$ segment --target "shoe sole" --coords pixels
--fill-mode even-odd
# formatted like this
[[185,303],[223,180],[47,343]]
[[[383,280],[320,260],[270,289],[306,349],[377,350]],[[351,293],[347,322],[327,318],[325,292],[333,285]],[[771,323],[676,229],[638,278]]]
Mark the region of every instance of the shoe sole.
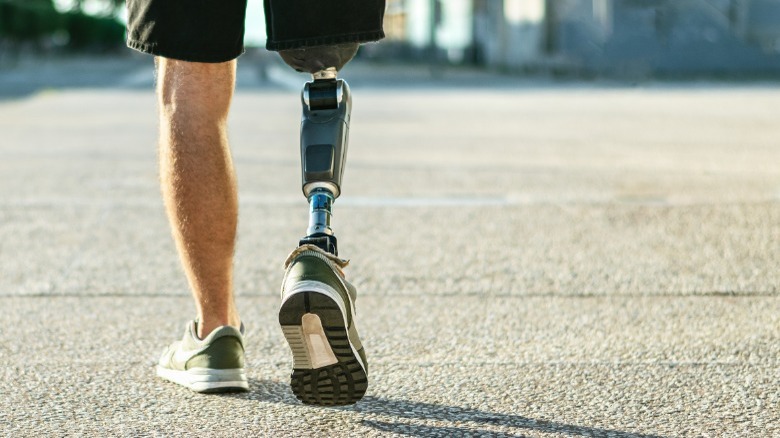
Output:
[[242,392],[248,390],[248,385],[245,373],[243,369],[218,369],[196,368],[185,370],[173,370],[157,365],[157,375],[162,378],[186,387],[196,392],[203,393]]
[[363,363],[348,335],[346,312],[337,292],[323,283],[313,282],[302,282],[295,290],[290,292],[280,308],[279,321],[283,332],[293,354],[293,371],[291,377],[291,388],[296,397],[304,404],[323,406],[340,406],[354,404],[364,396],[368,385],[367,374]]

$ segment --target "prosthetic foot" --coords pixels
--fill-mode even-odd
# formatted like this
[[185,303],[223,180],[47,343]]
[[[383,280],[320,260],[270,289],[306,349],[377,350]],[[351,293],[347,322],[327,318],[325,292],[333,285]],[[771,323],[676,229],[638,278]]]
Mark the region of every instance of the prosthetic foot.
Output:
[[302,94],[301,151],[302,181],[303,192],[309,201],[310,209],[309,225],[306,237],[300,240],[300,245],[312,244],[334,255],[338,255],[337,240],[331,227],[332,208],[334,201],[340,196],[342,177],[346,159],[351,108],[351,97],[349,87],[345,81],[337,78],[338,69],[344,66],[357,52],[357,44],[340,45],[280,52],[284,61],[297,70],[312,73],[313,80],[305,84]]

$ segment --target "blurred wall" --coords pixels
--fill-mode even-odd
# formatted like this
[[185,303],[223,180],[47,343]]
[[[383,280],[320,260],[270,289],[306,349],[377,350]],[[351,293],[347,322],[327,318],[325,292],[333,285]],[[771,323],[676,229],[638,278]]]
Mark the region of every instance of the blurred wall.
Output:
[[544,35],[545,4],[544,0],[476,0],[474,4],[474,46],[475,56],[478,63],[489,65],[516,68],[535,63],[542,54]]
[[444,60],[454,63],[461,63],[469,60],[468,56],[473,40],[473,0],[388,0],[384,28],[387,38],[377,47],[366,46],[364,51],[372,52],[379,56],[383,55],[389,58],[410,58],[437,62]]
[[780,0],[477,0],[475,4],[474,33],[475,60],[484,65],[512,69],[542,69],[567,72],[637,76],[662,74],[673,75],[706,74],[751,74],[764,75],[780,73]]

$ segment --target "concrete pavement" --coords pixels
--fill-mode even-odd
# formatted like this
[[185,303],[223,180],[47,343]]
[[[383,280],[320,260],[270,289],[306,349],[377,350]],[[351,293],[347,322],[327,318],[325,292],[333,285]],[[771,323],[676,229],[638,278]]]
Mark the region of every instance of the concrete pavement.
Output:
[[[302,78],[247,59],[241,67],[230,133],[239,177],[241,208],[236,265],[238,300],[247,328],[250,393],[224,396],[200,396],[154,378],[153,365],[161,348],[178,337],[193,310],[158,198],[154,145],[156,124],[149,61],[133,58],[91,65],[92,81],[72,79],[85,64],[30,66],[0,74],[0,198],[0,371],[0,436],[602,436],[780,436],[780,273],[780,131],[775,120],[780,87],[770,84],[651,84],[643,87],[522,81],[478,72],[450,71],[433,80],[421,69],[354,64],[345,75],[353,85],[355,105],[344,196],[336,202],[334,222],[343,255],[353,260],[347,272],[359,288],[358,319],[372,366],[368,397],[352,408],[322,409],[298,405],[288,388],[289,352],[274,319],[283,260],[307,226],[306,206],[299,187],[297,135],[300,106],[291,84]],[[54,84],[49,76],[59,71],[63,77]]]

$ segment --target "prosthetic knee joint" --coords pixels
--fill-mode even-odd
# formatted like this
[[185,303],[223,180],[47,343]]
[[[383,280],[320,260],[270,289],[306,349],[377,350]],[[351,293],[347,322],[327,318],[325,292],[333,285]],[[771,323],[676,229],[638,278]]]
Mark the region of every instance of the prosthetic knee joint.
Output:
[[332,205],[341,193],[341,185],[348,147],[348,137],[351,109],[351,97],[349,87],[345,81],[337,78],[337,69],[342,67],[357,52],[357,44],[346,46],[334,46],[298,51],[295,57],[289,57],[290,53],[281,52],[283,59],[297,70],[309,71],[313,77],[312,81],[306,83],[302,92],[302,102],[303,110],[300,135],[302,182],[303,193],[308,198],[310,209],[307,236],[300,241],[300,245],[313,244],[337,256],[337,240],[331,227]]

